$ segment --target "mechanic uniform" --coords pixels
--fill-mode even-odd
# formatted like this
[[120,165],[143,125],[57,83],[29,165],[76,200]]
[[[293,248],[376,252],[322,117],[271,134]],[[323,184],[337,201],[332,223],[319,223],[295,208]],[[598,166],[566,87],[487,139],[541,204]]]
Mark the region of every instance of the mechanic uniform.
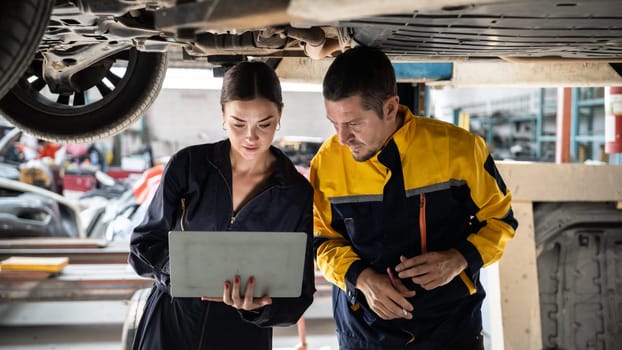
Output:
[[[364,162],[355,161],[347,146],[341,145],[336,135],[325,142],[311,163],[310,180],[314,189],[314,244],[318,266],[327,280],[333,283],[333,310],[341,349],[368,349],[372,350],[403,349],[467,349],[482,336],[481,306],[485,293],[479,280],[479,269],[500,259],[508,240],[513,237],[517,224],[511,208],[511,196],[499,174],[482,138],[450,124],[427,118],[416,117],[403,105],[399,111],[404,117],[404,123],[376,155]],[[354,287],[360,271],[370,267],[380,274],[400,263],[400,254],[410,258],[428,251],[441,251],[456,248],[465,258],[469,266],[449,284],[427,291],[407,279],[401,280],[408,288],[416,290],[416,295],[408,300],[413,306],[412,319],[383,320],[370,309],[363,294]]]
[[[133,349],[207,349],[212,350],[245,349],[272,350],[272,326],[294,325],[312,302],[314,291],[314,268],[312,256],[312,189],[308,182],[281,151],[272,146],[271,151],[277,158],[273,173],[265,182],[259,193],[234,215],[231,190],[230,142],[226,140],[217,143],[193,146],[183,149],[173,156],[167,165],[162,177],[161,183],[151,203],[143,223],[136,228],[131,238],[129,261],[139,275],[154,278],[154,286],[147,300],[143,316],[137,330]],[[198,298],[173,298],[170,294],[170,282],[168,250],[168,234],[170,230],[307,232],[308,236],[307,249],[301,297],[295,298],[273,298],[272,304],[253,311],[241,311],[221,302],[202,301]]]

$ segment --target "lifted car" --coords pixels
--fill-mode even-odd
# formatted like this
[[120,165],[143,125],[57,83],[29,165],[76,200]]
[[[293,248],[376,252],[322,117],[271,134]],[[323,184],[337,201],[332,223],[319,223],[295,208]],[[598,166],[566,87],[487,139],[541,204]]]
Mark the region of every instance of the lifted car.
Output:
[[140,118],[157,96],[162,84],[167,66],[167,53],[214,68],[217,73],[240,60],[261,59],[276,67],[282,59],[331,57],[356,45],[378,46],[397,61],[511,62],[596,62],[608,64],[619,73],[622,56],[622,3],[616,0],[546,1],[481,0],[391,1],[356,0],[337,1],[327,0],[214,1],[186,0],[66,0],[48,1],[26,0],[5,0],[0,2],[0,92],[2,113],[11,123],[40,138],[61,141],[88,142],[118,133]]

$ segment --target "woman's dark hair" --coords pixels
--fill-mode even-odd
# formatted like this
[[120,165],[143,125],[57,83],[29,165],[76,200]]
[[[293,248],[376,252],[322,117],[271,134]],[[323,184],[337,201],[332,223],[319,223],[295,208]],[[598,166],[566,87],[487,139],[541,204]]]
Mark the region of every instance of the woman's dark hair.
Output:
[[382,51],[370,47],[358,46],[338,55],[328,69],[323,82],[323,97],[330,101],[336,101],[356,95],[360,95],[363,102],[362,107],[367,110],[374,110],[381,119],[383,115],[383,105],[386,98],[397,95],[397,87],[394,69],[389,59]]
[[241,62],[229,69],[224,75],[220,101],[223,109],[226,103],[232,101],[240,100],[244,101],[256,98],[264,98],[275,103],[280,111],[283,105],[281,87],[279,79],[273,69],[263,62]]

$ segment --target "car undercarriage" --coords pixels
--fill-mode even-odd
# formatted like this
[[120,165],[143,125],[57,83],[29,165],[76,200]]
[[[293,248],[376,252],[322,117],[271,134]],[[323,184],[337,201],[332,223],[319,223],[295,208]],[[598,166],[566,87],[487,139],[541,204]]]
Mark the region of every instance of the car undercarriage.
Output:
[[4,56],[0,56],[0,109],[9,122],[38,137],[60,141],[86,142],[118,133],[140,118],[158,95],[167,67],[191,65],[213,69],[214,75],[219,76],[231,65],[244,60],[264,60],[275,68],[294,59],[324,62],[355,45],[377,46],[397,62],[436,62],[485,63],[504,62],[539,64],[563,63],[606,64],[619,75],[622,70],[622,6],[618,1],[514,1],[502,0],[465,2],[452,0],[434,1],[313,1],[309,0],[233,1],[59,0],[52,2],[6,0],[2,4],[0,32],[9,34],[2,44]]

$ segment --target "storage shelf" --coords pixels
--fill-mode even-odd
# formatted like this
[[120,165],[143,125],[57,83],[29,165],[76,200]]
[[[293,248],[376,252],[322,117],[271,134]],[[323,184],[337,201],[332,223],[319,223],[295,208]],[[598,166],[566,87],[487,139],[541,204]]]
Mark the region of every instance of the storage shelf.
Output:
[[[484,115],[472,116],[471,120],[477,129],[473,131],[483,136],[495,152],[494,156],[504,158],[510,157],[520,160],[553,161],[552,157],[555,152],[557,115],[557,91],[547,88],[542,88],[537,91],[532,91],[526,100],[524,97],[515,99],[525,105],[522,109],[504,110],[507,100],[499,101],[489,101],[489,110],[505,112],[495,112],[495,117]],[[580,88],[574,87],[572,92],[570,149],[571,161],[578,162],[588,159],[597,159],[601,157],[604,140],[604,133],[602,129],[603,120],[604,100],[601,88]],[[594,129],[600,130],[595,133]]]

